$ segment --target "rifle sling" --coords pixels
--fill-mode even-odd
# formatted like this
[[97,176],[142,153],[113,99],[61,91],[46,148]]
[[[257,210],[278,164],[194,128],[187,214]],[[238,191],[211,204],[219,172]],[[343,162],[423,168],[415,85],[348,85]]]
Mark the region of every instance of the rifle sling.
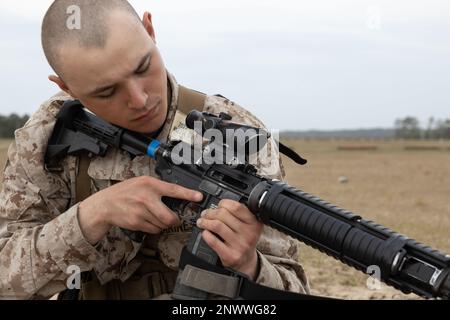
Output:
[[[204,291],[211,292],[211,287],[218,291],[220,287],[224,292],[212,292],[233,299],[258,300],[334,300],[330,298],[292,292],[280,290],[258,284],[244,276],[229,269],[214,265],[207,262],[193,254],[184,246],[181,255],[179,265],[179,269],[183,270],[187,269],[196,273],[190,280],[188,275],[183,274],[182,280],[187,282],[197,289],[202,290],[202,284],[204,287]],[[201,278],[206,278],[208,283],[202,283]],[[234,294],[230,294],[232,286],[235,290]],[[216,279],[211,275],[217,274]],[[212,283],[217,279],[217,284]],[[238,287],[234,283],[239,283]],[[195,268],[190,268],[191,265]],[[239,281],[235,280],[238,277]],[[224,283],[228,281],[230,283]]]
[[190,111],[195,110],[202,111],[205,103],[206,94],[187,88],[183,86],[179,85],[178,104],[177,110],[182,112],[187,115]]

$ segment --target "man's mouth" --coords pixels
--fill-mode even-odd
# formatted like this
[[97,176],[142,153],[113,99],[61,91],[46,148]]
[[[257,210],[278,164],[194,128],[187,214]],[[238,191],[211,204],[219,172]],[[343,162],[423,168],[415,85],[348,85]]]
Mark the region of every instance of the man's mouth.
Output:
[[133,121],[135,121],[148,120],[154,117],[159,109],[160,101],[158,101],[155,105],[150,108],[143,114],[132,120]]

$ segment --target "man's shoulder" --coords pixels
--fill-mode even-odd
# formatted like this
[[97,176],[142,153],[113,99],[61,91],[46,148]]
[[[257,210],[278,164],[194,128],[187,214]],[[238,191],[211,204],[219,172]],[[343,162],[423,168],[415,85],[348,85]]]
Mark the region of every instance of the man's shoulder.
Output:
[[56,121],[56,117],[64,101],[74,99],[62,90],[42,103],[36,112],[33,113],[30,118],[23,127],[16,130],[15,135],[16,145],[20,145],[40,142],[44,142],[46,143],[52,131]]
[[[31,194],[39,191],[39,189],[44,190],[47,196],[54,192],[64,190],[64,183],[55,176],[48,173],[44,168],[44,158],[46,151],[49,138],[51,135],[56,121],[56,117],[62,104],[65,100],[72,99],[69,95],[58,93],[42,103],[37,111],[34,113],[23,127],[15,131],[15,141],[9,146],[7,168],[9,173],[7,178],[10,183],[15,183],[19,181],[26,181],[27,188],[22,191]],[[19,175],[22,179],[16,179]]]
[[227,113],[231,116],[233,121],[238,122],[245,123],[252,126],[261,128],[265,127],[262,121],[259,119],[251,112],[234,101],[223,96],[219,94],[214,95],[206,95],[205,103],[204,107],[204,111],[217,114],[223,112]]
[[73,98],[64,93],[59,92],[42,103],[36,112],[32,114],[30,118],[23,127],[15,131],[15,140],[9,151],[10,156],[15,159],[14,163],[22,166],[25,171],[34,175],[39,175],[44,166],[44,157],[49,139],[52,133],[56,121],[56,117],[64,101]]
[[41,104],[37,111],[35,111],[27,122],[22,129],[27,128],[49,122],[53,121],[54,122],[59,111],[64,101],[68,100],[73,99],[70,95],[62,91],[60,91],[42,103]]

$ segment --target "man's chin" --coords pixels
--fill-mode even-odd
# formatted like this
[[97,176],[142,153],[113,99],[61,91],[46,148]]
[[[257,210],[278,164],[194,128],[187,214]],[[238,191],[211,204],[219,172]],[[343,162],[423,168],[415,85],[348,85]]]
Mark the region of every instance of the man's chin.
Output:
[[140,126],[135,128],[136,129],[132,130],[146,135],[152,135],[158,131],[163,126],[165,121],[165,117],[159,117],[148,123],[144,123]]

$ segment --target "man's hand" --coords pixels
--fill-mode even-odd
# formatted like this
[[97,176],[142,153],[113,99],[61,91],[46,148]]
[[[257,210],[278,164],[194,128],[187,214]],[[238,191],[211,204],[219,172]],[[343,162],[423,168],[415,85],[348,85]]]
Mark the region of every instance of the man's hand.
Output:
[[253,280],[256,278],[258,270],[258,258],[256,250],[256,245],[261,235],[263,229],[263,225],[249,210],[246,206],[238,202],[230,200],[222,200],[217,209],[209,209],[204,211],[201,218],[197,220],[197,225],[204,230],[203,237],[205,241],[219,256],[224,266],[246,274]]
[[161,197],[165,196],[180,199],[191,201],[200,201],[203,196],[200,192],[192,190],[151,177],[146,176],[142,176],[123,181],[96,193],[80,203],[79,208],[78,217],[82,232],[86,238],[91,244],[95,244],[103,238],[112,226],[116,226],[135,231],[141,231],[152,234],[160,233],[164,229],[180,224],[180,221],[177,215],[161,202]]

